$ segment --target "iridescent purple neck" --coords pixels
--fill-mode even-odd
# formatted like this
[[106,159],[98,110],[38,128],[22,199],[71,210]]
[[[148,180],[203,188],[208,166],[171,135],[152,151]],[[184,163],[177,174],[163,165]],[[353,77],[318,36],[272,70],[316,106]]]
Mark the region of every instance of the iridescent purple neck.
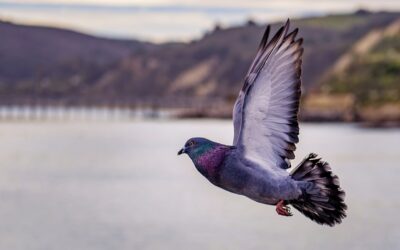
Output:
[[218,172],[227,152],[230,150],[230,146],[221,145],[217,145],[217,146],[205,152],[194,159],[193,160],[194,163],[196,167],[205,177],[213,179],[218,175]]

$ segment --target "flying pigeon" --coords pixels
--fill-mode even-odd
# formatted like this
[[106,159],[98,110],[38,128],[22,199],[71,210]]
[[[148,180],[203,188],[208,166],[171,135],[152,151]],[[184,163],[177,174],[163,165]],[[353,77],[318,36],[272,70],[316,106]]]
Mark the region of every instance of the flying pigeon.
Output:
[[289,19],[284,26],[279,29],[271,40],[269,40],[270,26],[266,28],[257,53],[244,80],[244,84],[235,103],[233,111],[234,137],[232,146],[222,144],[203,138],[192,138],[188,140],[178,154],[186,154],[190,157],[198,171],[214,185],[231,192],[245,196],[257,202],[276,206],[276,212],[283,216],[291,216],[290,205],[312,220],[319,224],[333,226],[340,223],[346,216],[347,207],[344,201],[345,193],[340,187],[338,177],[332,173],[329,164],[323,161],[316,154],[311,153],[295,168],[290,173],[286,170],[291,167],[290,160],[294,158],[295,145],[298,141],[299,127],[297,118],[301,88],[302,38],[296,39],[298,28],[289,33]]

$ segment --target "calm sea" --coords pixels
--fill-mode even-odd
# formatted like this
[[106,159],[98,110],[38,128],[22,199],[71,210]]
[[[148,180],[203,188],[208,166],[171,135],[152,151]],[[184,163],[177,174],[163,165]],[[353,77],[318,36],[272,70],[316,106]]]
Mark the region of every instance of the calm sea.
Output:
[[61,250],[194,249],[400,249],[400,130],[363,129],[352,125],[328,124],[302,124],[295,164],[309,152],[316,152],[330,163],[347,193],[346,200],[349,206],[348,216],[341,225],[332,228],[315,224],[296,211],[293,217],[287,218],[276,215],[274,207],[258,204],[246,198],[223,191],[209,184],[194,168],[187,156],[177,157],[176,152],[190,136],[202,136],[229,144],[232,138],[232,127],[230,121],[202,120],[181,121],[81,122],[0,122],[0,249],[15,250],[33,250],[56,249]]

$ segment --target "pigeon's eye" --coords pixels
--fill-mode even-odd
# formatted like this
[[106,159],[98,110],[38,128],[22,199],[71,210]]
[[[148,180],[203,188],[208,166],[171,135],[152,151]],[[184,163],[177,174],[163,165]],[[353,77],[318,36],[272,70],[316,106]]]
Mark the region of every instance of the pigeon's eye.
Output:
[[188,145],[189,143],[189,146],[194,146],[195,144],[195,142],[193,141],[189,141]]

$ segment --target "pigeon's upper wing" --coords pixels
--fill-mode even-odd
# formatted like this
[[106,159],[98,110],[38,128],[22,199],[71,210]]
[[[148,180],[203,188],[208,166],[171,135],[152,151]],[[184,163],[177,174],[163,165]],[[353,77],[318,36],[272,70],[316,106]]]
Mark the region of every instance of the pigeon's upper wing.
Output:
[[264,166],[271,167],[290,168],[289,160],[294,158],[295,143],[297,143],[299,130],[297,116],[301,91],[300,87],[301,83],[301,59],[303,51],[302,44],[302,39],[296,39],[298,28],[288,34],[289,24],[289,19],[284,27],[280,28],[272,39],[268,43],[269,26],[265,33],[256,56],[245,79],[245,83],[236,101],[233,112],[235,133],[234,138],[234,145],[242,149],[245,158],[260,163]]

